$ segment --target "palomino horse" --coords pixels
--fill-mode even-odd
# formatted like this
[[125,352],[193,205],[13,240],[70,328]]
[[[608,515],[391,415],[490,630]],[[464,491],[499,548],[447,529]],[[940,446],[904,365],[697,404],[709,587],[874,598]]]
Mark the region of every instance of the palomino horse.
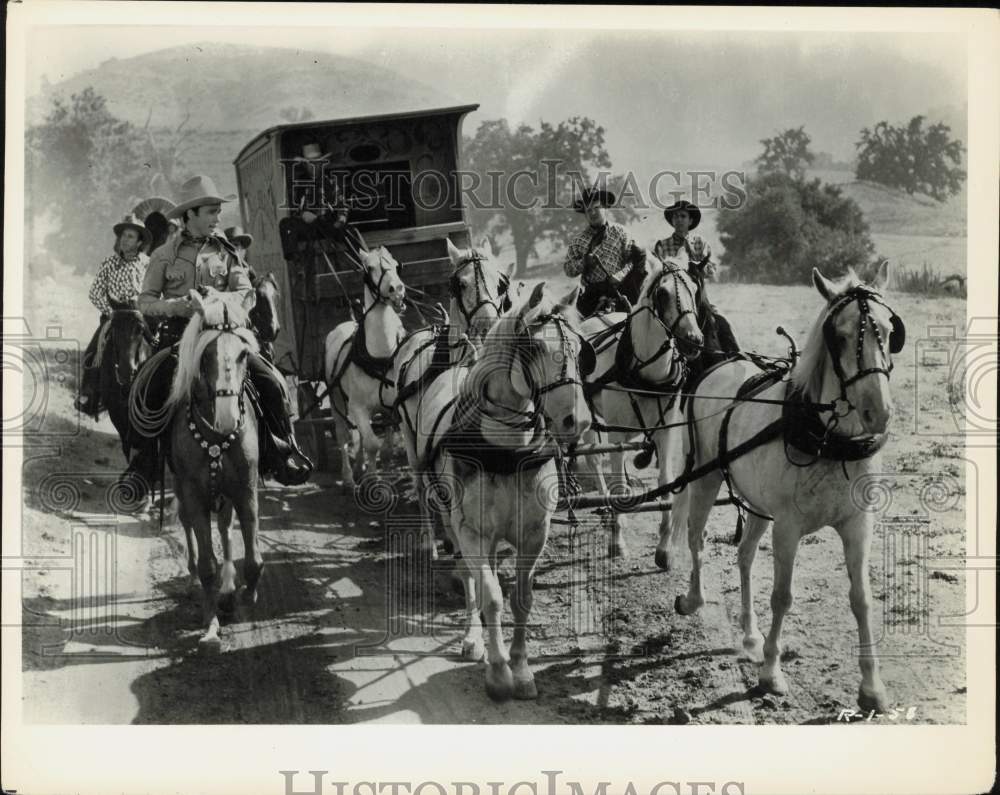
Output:
[[[814,269],[813,281],[828,304],[817,319],[787,384],[775,379],[752,396],[786,402],[785,406],[737,401],[730,412],[720,413],[717,402],[691,398],[695,434],[694,465],[711,464],[728,454],[721,468],[691,483],[676,499],[671,534],[687,527],[693,566],[688,594],[676,598],[676,610],[687,616],[704,604],[700,574],[706,522],[727,471],[732,490],[747,504],[750,512],[738,550],[742,598],[741,620],[744,650],[756,661],[763,659],[759,686],[776,694],[786,693],[789,687],[780,666],[782,622],[792,603],[793,566],[800,539],[824,526],[833,526],[841,537],[850,585],[849,598],[859,631],[861,680],[858,701],[863,710],[886,711],[887,695],[879,674],[871,626],[868,566],[874,516],[858,497],[865,491],[856,487],[871,473],[883,472],[878,451],[884,442],[893,409],[889,386],[892,354],[901,351],[906,336],[902,321],[883,301],[881,293],[890,278],[885,261],[875,271],[870,284],[863,284],[853,272],[840,284],[831,283]],[[752,566],[758,543],[771,522],[773,516],[774,583],[771,598],[772,622],[766,642],[759,631],[753,605]],[[721,364],[704,378],[694,394],[732,395],[759,370],[744,360]],[[750,452],[733,451],[746,442]]]
[[280,302],[280,294],[277,282],[273,274],[269,272],[258,278],[254,284],[254,288],[256,295],[256,303],[250,311],[249,316],[252,329],[257,337],[261,355],[273,364],[274,360],[274,349],[273,344],[281,330],[278,309]]
[[[448,240],[448,252],[454,270],[449,281],[450,302],[449,311],[450,322],[446,328],[422,329],[407,337],[394,354],[391,374],[394,390],[385,390],[382,398],[391,393],[401,416],[401,430],[410,471],[415,473],[417,459],[415,446],[416,418],[422,396],[429,383],[452,367],[464,361],[480,347],[486,334],[503,312],[510,310],[509,279],[492,256],[485,256],[481,250],[457,248]],[[424,526],[420,531],[421,549],[433,551],[433,540]],[[426,499],[425,493],[417,488],[418,500]],[[425,519],[431,515],[426,508],[420,512]]]
[[388,385],[392,356],[406,333],[400,316],[404,307],[405,287],[398,273],[399,265],[386,248],[379,247],[369,252],[362,252],[364,292],[363,318],[361,323],[347,321],[338,325],[327,335],[324,345],[324,372],[334,416],[336,433],[342,452],[342,476],[345,487],[354,487],[355,475],[351,465],[351,431],[356,429],[360,436],[361,448],[358,452],[357,471],[363,472],[366,458],[376,470],[381,444],[372,428],[371,417],[375,411],[384,408],[383,386]]
[[[195,311],[179,343],[177,367],[167,405],[173,413],[170,458],[178,504],[178,513],[187,537],[190,572],[196,571],[202,585],[205,633],[198,643],[203,651],[218,652],[220,648],[218,612],[233,612],[236,591],[235,574],[230,538],[233,509],[239,518],[244,544],[244,597],[249,604],[256,601],[258,582],[263,569],[263,559],[258,547],[258,439],[256,415],[245,396],[248,354],[258,351],[257,341],[249,326],[248,312],[255,294],[214,293],[203,299],[197,291],[190,292]],[[216,512],[224,557],[220,584],[216,593],[217,563],[212,545],[211,513]]]
[[[658,482],[662,485],[673,477],[670,452],[673,435],[670,430],[657,430],[658,426],[673,424],[679,417],[676,397],[670,393],[680,391],[687,372],[687,361],[698,356],[703,339],[697,320],[696,284],[682,259],[661,260],[647,254],[647,275],[640,290],[638,303],[630,314],[616,313],[589,318],[581,324],[584,335],[598,349],[597,366],[588,380],[587,392],[592,392],[595,411],[607,426],[624,429],[605,432],[590,429],[590,442],[605,434],[616,445],[643,435],[655,445],[659,467]],[[622,452],[609,453],[611,468],[610,486],[613,492],[626,487],[625,456]],[[615,556],[626,554],[620,513],[608,518],[612,524],[608,554]],[[598,459],[590,463],[602,493],[609,493]],[[660,528],[669,526],[669,511],[663,511]]]
[[[545,283],[537,285],[526,305],[502,317],[488,332],[476,364],[457,369],[429,384],[417,416],[418,475],[435,496],[431,499],[446,506],[444,518],[463,555],[467,626],[462,645],[463,658],[477,660],[487,654],[486,689],[491,698],[534,698],[537,693],[527,657],[526,630],[531,608],[534,569],[545,544],[551,516],[558,501],[557,459],[561,445],[575,443],[590,424],[591,414],[583,393],[581,371],[593,365],[593,352],[579,333],[579,316],[571,302],[555,303],[545,292]],[[501,629],[503,598],[497,572],[499,547],[503,542],[515,547],[516,595],[511,604],[515,625],[509,659],[504,647]],[[478,601],[481,597],[488,638],[485,650]]]

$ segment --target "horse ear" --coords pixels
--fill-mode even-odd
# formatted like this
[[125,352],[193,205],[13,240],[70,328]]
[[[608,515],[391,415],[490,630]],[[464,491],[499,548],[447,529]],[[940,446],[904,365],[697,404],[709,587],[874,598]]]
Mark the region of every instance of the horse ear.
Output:
[[546,282],[540,282],[533,290],[529,299],[527,309],[533,309],[541,303],[545,294],[546,286]]
[[461,252],[454,245],[449,238],[446,238],[448,255],[453,265],[457,265],[461,257]]
[[814,268],[812,273],[814,285],[826,301],[832,301],[836,294],[836,291],[832,283],[821,274],[817,268]]
[[888,285],[890,272],[889,263],[888,259],[883,259],[874,266],[870,280],[870,284],[876,289],[881,291]]
[[577,285],[561,300],[561,304],[568,306],[576,306],[580,290],[579,284]]

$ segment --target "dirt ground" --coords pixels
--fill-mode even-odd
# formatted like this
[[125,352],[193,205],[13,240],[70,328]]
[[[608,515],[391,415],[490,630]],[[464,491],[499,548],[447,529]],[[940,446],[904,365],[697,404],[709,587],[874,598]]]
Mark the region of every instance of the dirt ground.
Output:
[[[829,723],[854,706],[857,687],[856,634],[841,546],[830,528],[806,539],[797,561],[794,604],[785,624],[785,668],[792,690],[785,698],[756,693],[756,666],[739,657],[739,591],[732,507],[719,507],[711,515],[704,578],[707,603],[693,618],[674,613],[673,598],[687,587],[687,566],[665,574],[652,563],[659,514],[636,514],[626,520],[630,557],[608,560],[602,530],[587,516],[579,528],[555,524],[537,576],[530,645],[539,693],[538,701],[495,704],[485,696],[482,665],[459,660],[462,598],[451,588],[448,560],[418,564],[408,558],[410,508],[404,501],[384,515],[366,513],[325,473],[296,490],[271,485],[263,492],[261,534],[266,565],[260,602],[225,626],[223,655],[209,661],[197,653],[199,600],[188,584],[182,529],[116,513],[124,497],[111,487],[123,461],[109,423],[78,422],[70,406],[74,361],[53,365],[41,431],[25,436],[23,474],[23,707],[25,722],[70,724],[185,723]],[[965,574],[927,560],[964,554],[966,486],[962,442],[956,434],[955,374],[940,356],[928,365],[926,350],[948,353],[954,341],[926,339],[928,326],[954,324],[966,311],[960,300],[894,296],[889,301],[909,326],[907,350],[897,358],[892,384],[897,411],[883,457],[887,486],[876,522],[871,572],[882,673],[900,722],[963,723],[966,715],[964,631],[946,618],[965,613]],[[801,343],[821,301],[810,289],[719,284],[712,293],[748,346],[769,354],[783,351],[773,329],[777,318]],[[771,549],[766,535],[756,562],[757,609],[764,631],[770,624]],[[403,476],[398,457],[387,477]]]

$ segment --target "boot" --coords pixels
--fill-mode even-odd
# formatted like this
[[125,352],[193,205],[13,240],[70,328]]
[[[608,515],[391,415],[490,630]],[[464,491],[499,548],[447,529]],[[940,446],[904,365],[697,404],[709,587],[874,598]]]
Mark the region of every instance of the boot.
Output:
[[283,439],[268,430],[267,451],[265,458],[265,471],[273,475],[276,480],[283,485],[293,486],[305,483],[309,478],[314,467],[311,461],[295,444],[294,436],[289,435],[288,439]]

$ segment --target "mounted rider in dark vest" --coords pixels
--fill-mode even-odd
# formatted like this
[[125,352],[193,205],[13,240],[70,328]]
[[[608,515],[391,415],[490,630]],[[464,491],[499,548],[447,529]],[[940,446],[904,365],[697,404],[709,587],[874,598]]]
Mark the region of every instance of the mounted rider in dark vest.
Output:
[[[139,308],[156,327],[159,353],[149,359],[137,379],[148,380],[145,396],[146,411],[152,415],[162,407],[169,393],[176,364],[175,346],[194,311],[189,295],[192,289],[253,293],[246,263],[235,246],[216,231],[222,204],[236,198],[219,196],[212,179],[197,175],[180,187],[180,202],[167,216],[181,220],[182,230],[153,252],[139,298]],[[260,398],[260,409],[266,430],[261,436],[262,469],[284,485],[297,485],[308,479],[313,467],[312,462],[298,449],[290,419],[290,405],[284,380],[278,371],[259,355],[251,353],[247,368],[250,381]],[[154,481],[156,472],[138,472],[149,485]],[[153,458],[141,455],[138,460]]]
[[706,282],[715,270],[715,265],[711,260],[711,250],[708,244],[700,235],[690,234],[701,222],[701,211],[697,206],[685,200],[681,200],[664,209],[664,217],[675,230],[671,236],[658,241],[653,250],[657,258],[677,257],[684,253],[688,257],[689,271],[698,284],[698,322],[704,336],[705,354],[700,357],[702,366],[725,357],[721,354],[735,353],[741,350],[729,322],[708,299]]
[[634,243],[622,225],[607,220],[606,208],[616,205],[616,196],[607,190],[584,190],[582,197],[574,203],[575,212],[586,214],[588,225],[571,240],[563,267],[566,274],[572,277],[579,275],[584,289],[578,299],[576,308],[584,318],[606,308],[610,311],[629,311],[637,301],[639,290],[645,277],[645,251]]

